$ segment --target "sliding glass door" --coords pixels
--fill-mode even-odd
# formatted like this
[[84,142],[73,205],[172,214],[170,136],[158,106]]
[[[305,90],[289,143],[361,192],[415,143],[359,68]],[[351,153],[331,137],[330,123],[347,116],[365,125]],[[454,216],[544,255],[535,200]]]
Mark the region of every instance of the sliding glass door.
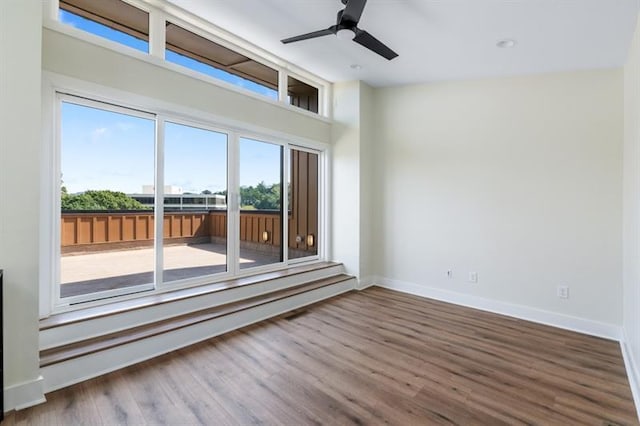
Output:
[[288,191],[289,195],[288,222],[288,259],[296,259],[317,256],[318,252],[319,206],[319,156],[317,152],[290,148],[290,159]]
[[283,146],[246,138],[239,138],[239,188],[240,200],[239,225],[240,229],[239,254],[239,269],[244,269],[283,262],[282,227],[283,193],[282,189],[283,153]]
[[146,291],[201,284],[258,271],[269,270],[294,262],[318,259],[320,238],[321,170],[319,152],[273,140],[244,137],[233,131],[216,130],[204,124],[59,93],[59,162],[55,189],[60,203],[56,215],[60,225],[55,244],[58,252],[56,302],[62,306]]
[[[60,161],[59,194],[60,210],[58,219],[60,223],[59,252],[59,298],[93,299],[96,292],[106,296],[153,289],[154,253],[154,213],[152,208],[127,195],[140,192],[142,187],[154,181],[155,131],[155,115],[84,100],[77,102],[71,97],[60,104],[60,140],[59,151]],[[154,198],[154,190],[152,184],[148,196]]]
[[163,282],[169,282],[210,275],[227,271],[227,134],[166,121],[164,129],[164,172],[163,263],[164,267]]

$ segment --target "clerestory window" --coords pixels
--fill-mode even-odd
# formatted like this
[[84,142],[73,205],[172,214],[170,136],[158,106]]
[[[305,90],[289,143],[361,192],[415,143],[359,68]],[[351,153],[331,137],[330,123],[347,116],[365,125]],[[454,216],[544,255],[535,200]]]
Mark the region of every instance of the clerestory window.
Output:
[[[98,36],[145,53],[151,53],[150,49],[151,41],[150,22],[151,12],[161,17],[164,24],[164,51],[155,54],[168,62],[173,63],[275,101],[282,101],[301,109],[316,113],[320,112],[320,92],[319,87],[289,74],[286,70],[267,65],[258,59],[241,53],[228,43],[222,44],[199,34],[181,24],[176,23],[170,15],[147,4],[143,6],[147,11],[123,0],[59,0],[59,9],[58,18],[60,22]],[[287,87],[280,88],[281,81]],[[284,73],[284,79],[278,76]]]
[[59,7],[59,20],[63,23],[146,53],[149,53],[149,13],[133,6],[121,0],[60,0]]

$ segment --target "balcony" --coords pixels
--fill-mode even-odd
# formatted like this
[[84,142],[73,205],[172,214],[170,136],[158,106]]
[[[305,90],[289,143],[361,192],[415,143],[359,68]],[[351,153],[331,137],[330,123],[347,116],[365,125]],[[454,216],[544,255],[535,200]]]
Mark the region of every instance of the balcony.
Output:
[[[152,211],[118,211],[114,212],[63,212],[61,216],[61,297],[63,298],[131,287],[132,293],[154,282],[153,271],[155,263],[154,240],[155,219]],[[168,212],[164,213],[163,258],[164,262],[163,281],[167,282],[223,272],[227,270],[227,210],[187,211]],[[240,212],[240,269],[281,262],[281,217],[278,211],[257,211],[249,210]],[[317,254],[316,245],[306,246],[306,239],[291,235],[288,246],[290,258],[304,257]],[[297,229],[296,221],[289,215],[289,229]]]

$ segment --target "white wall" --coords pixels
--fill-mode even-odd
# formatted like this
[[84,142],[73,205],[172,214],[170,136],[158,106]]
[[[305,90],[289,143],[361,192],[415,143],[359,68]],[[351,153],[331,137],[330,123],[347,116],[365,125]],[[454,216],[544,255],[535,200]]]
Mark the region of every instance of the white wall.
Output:
[[375,189],[373,185],[375,172],[374,157],[374,142],[375,138],[374,131],[374,89],[361,82],[360,89],[360,120],[361,124],[360,139],[360,212],[359,216],[360,238],[360,282],[365,285],[372,283],[374,274],[374,255],[375,251],[374,240],[375,229],[374,224],[374,212],[378,208]]
[[[503,306],[517,305],[594,322],[611,331],[622,324],[622,281],[621,270],[622,200],[623,80],[621,70],[604,70],[390,88],[376,90],[376,207],[381,209],[377,225],[377,273],[382,282],[415,284],[414,288],[429,288],[501,302]],[[564,301],[556,296],[557,285],[570,285],[570,298]],[[478,284],[467,283],[469,271],[478,272]],[[453,270],[453,279],[446,279],[447,269]]]
[[374,141],[373,134],[374,107],[373,102],[374,89],[360,81],[334,83],[333,98],[333,128],[331,204],[331,258],[344,264],[347,272],[357,277],[361,286],[372,284],[373,272],[373,220],[372,211],[374,202],[372,194],[373,156]]
[[0,269],[4,269],[4,345],[5,409],[12,409],[24,399],[42,398],[42,389],[39,379],[38,330],[38,256],[40,159],[41,59],[41,3],[36,1],[12,0],[1,0],[0,5],[0,150]]
[[355,276],[360,276],[360,227],[359,223],[360,205],[360,82],[355,81],[343,83],[335,83],[333,91],[333,113],[334,123],[332,129],[332,157],[330,194],[331,214],[331,235],[330,247],[331,259],[344,263],[347,272]]
[[640,240],[640,63],[640,20],[639,20],[630,50],[628,62],[625,68],[624,85],[625,124],[624,131],[624,220],[623,228],[624,244],[623,264],[624,270],[623,312],[624,346],[627,357],[627,368],[635,394],[637,407],[640,413],[640,252],[639,248]]

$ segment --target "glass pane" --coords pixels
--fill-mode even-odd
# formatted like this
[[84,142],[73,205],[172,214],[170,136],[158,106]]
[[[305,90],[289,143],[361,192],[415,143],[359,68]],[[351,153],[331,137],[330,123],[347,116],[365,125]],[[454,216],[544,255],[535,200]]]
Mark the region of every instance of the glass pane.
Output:
[[318,113],[318,95],[319,91],[318,88],[314,87],[295,78],[288,76],[287,90],[288,100],[290,104],[315,113]]
[[165,123],[165,150],[164,227],[164,269],[163,282],[172,281],[223,272],[227,271],[227,210],[226,206],[227,184],[227,134],[171,123]]
[[278,99],[278,72],[274,69],[251,59],[219,44],[200,36],[172,23],[167,22],[166,37],[166,48],[165,57],[167,61],[172,62],[243,88],[258,94],[274,99]]
[[240,194],[241,198],[240,215],[240,269],[282,262],[283,258],[282,245],[282,154],[283,150],[281,146],[249,139],[240,138]]
[[155,121],[105,110],[63,102],[61,113],[61,259],[60,296],[64,298],[115,289],[130,288],[131,292],[141,291],[137,286],[153,283],[154,258],[154,214],[152,208],[135,200],[131,195],[140,192],[142,187],[154,182]]
[[149,49],[149,14],[120,0],[102,0],[98,1],[78,0],[60,0],[59,18],[60,22],[147,53]]
[[288,258],[292,259],[317,255],[318,239],[318,155],[313,153],[291,149],[290,154],[289,186],[288,245]]

